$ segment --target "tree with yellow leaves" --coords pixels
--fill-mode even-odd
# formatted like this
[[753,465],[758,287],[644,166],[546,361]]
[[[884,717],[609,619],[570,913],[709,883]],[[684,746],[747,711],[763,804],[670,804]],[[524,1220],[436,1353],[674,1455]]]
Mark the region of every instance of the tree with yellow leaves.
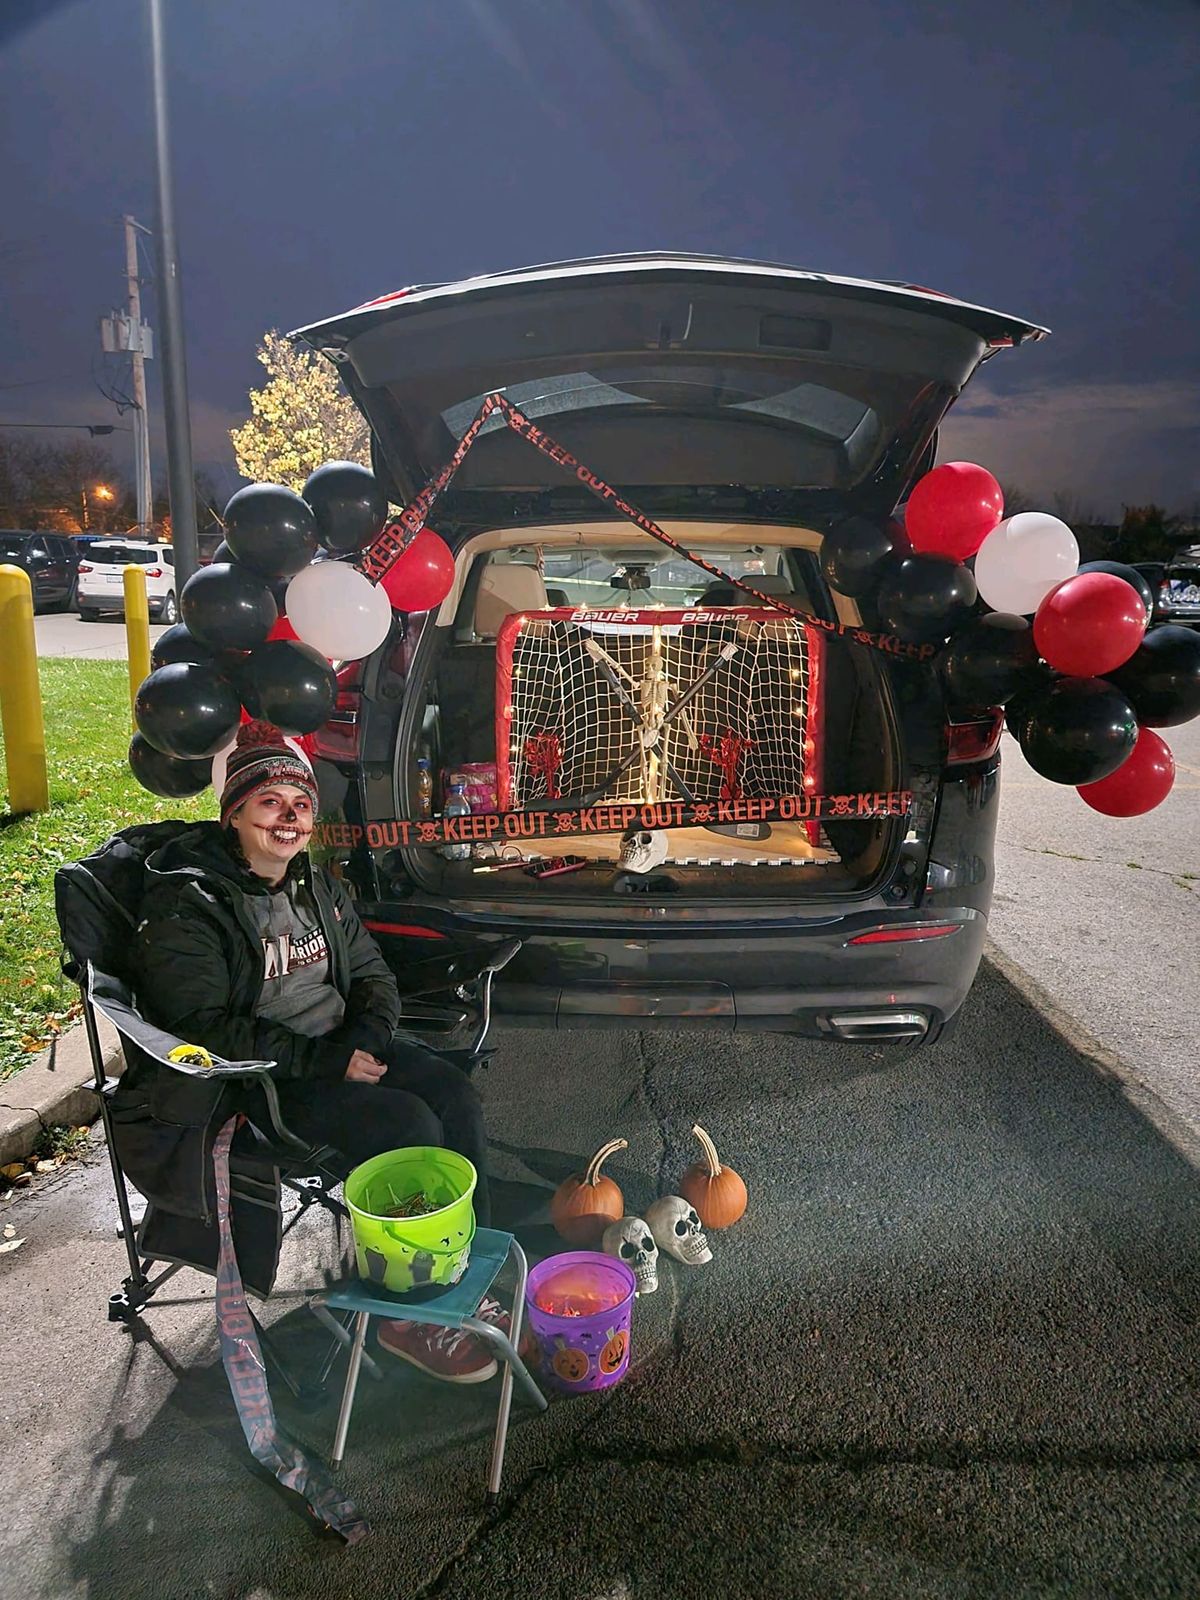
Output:
[[229,430],[239,472],[253,481],[271,482],[299,490],[311,472],[329,460],[347,460],[369,465],[369,431],[367,423],[340,386],[332,364],[291,343],[275,329],[266,333],[255,355],[270,379],[264,387],[249,391],[251,416],[242,426]]

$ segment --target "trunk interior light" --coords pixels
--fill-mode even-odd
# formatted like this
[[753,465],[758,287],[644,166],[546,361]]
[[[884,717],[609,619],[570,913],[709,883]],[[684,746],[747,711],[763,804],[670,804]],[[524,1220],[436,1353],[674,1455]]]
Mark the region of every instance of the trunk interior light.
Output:
[[948,936],[960,931],[962,924],[919,924],[907,926],[879,929],[857,935],[846,942],[851,946],[899,942],[918,941]]
[[961,722],[948,722],[947,727],[947,749],[946,764],[950,766],[969,764],[989,759],[996,754],[1004,727],[1004,708],[997,708],[983,717]]

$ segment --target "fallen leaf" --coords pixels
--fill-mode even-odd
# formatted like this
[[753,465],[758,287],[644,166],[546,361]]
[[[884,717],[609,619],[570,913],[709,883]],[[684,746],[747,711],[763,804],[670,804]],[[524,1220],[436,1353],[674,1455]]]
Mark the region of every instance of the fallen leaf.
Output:
[[18,1177],[24,1173],[25,1167],[23,1162],[9,1163],[0,1168],[0,1176],[10,1181],[15,1181]]
[[56,1170],[57,1164],[54,1160],[37,1160],[34,1170],[37,1174],[45,1174]]
[[25,1241],[23,1239],[11,1238],[0,1244],[0,1254],[8,1253],[14,1251],[22,1246]]

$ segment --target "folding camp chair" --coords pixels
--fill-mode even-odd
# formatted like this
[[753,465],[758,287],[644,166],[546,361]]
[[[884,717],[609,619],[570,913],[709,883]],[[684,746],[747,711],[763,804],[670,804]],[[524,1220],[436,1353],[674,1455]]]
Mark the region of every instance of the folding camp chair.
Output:
[[[150,1207],[139,1229],[133,1224],[120,1148],[122,1131],[113,1111],[119,1083],[107,1076],[95,1014],[103,1014],[118,1033],[128,1070],[146,1061],[195,1084],[199,1106],[214,1105],[224,1091],[248,1117],[252,1134],[230,1164],[234,1204],[243,1201],[243,1214],[264,1228],[268,1214],[276,1231],[275,1257],[282,1240],[314,1204],[323,1207],[339,1221],[349,1214],[332,1192],[341,1180],[336,1168],[337,1153],[329,1145],[315,1145],[294,1135],[284,1124],[269,1061],[233,1062],[211,1055],[211,1065],[170,1058],[186,1042],[149,1024],[136,1009],[127,984],[86,962],[83,975],[83,1014],[130,1272],[108,1301],[109,1321],[129,1321],[139,1316],[161,1286],[185,1266],[208,1271],[197,1259],[183,1259],[159,1252],[151,1237],[154,1209]],[[278,1355],[269,1336],[255,1317],[259,1339],[281,1377],[297,1398],[315,1397],[327,1376],[338,1345],[332,1344],[314,1386],[301,1386]],[[299,1203],[286,1222],[282,1221],[275,1181],[295,1195]],[[337,1341],[348,1345],[351,1339],[337,1319],[321,1318]],[[270,1284],[248,1282],[260,1292],[269,1292]],[[166,1263],[153,1277],[150,1270],[158,1262]],[[205,1112],[215,1123],[219,1114]]]

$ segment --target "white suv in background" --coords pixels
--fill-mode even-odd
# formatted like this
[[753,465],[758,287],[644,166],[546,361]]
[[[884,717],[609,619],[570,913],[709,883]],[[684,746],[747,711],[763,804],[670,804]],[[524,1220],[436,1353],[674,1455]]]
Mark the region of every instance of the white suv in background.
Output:
[[144,567],[150,618],[165,624],[174,624],[178,619],[178,609],[173,550],[172,545],[121,538],[98,539],[86,547],[79,568],[76,602],[81,621],[96,621],[101,613],[121,614],[124,609],[123,573],[126,566],[136,564]]

